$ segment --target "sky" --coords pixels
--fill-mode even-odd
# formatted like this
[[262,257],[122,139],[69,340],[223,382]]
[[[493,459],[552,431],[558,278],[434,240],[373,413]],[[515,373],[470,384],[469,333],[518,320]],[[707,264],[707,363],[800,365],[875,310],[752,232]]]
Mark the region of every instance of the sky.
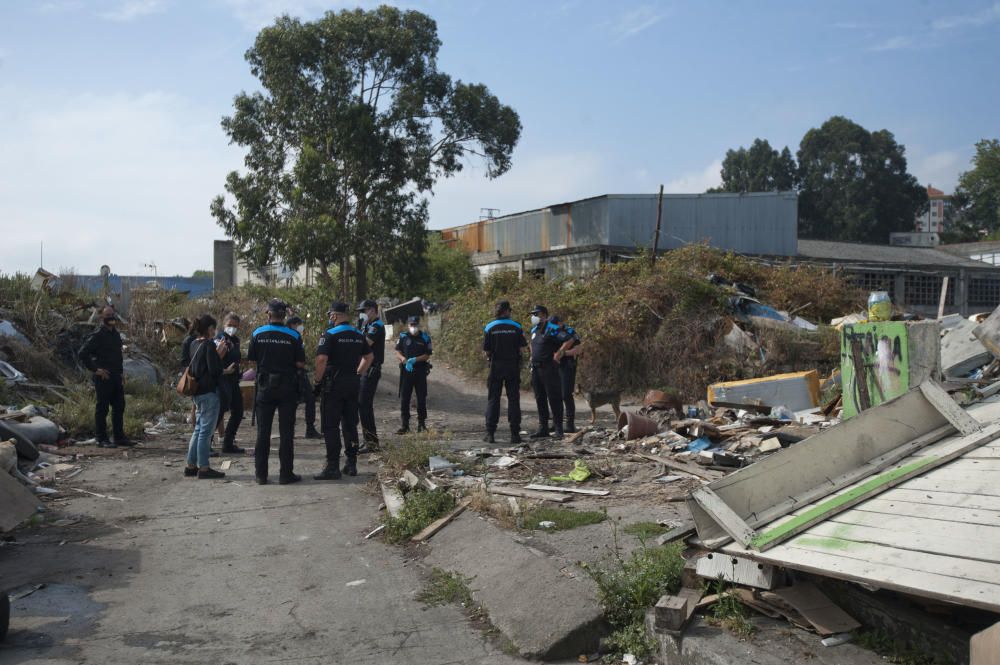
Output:
[[[679,2],[572,0],[414,0],[405,4],[436,19],[440,38],[439,68],[459,80],[482,83],[519,113],[524,128],[509,173],[490,181],[474,158],[458,176],[439,181],[429,205],[431,229],[476,221],[484,207],[506,214],[605,193],[680,192],[701,192],[717,183],[724,151],[764,138],[795,151],[803,134],[833,115],[845,115],[870,130],[889,129],[905,147],[910,171],[923,183],[951,192],[980,138],[1000,138],[1000,1],[777,1]],[[44,267],[93,275],[105,262],[118,274],[188,274],[212,266],[212,241],[225,237],[209,213],[209,201],[223,190],[226,173],[242,166],[242,151],[228,143],[219,121],[231,112],[234,94],[257,87],[243,56],[259,29],[284,12],[305,19],[359,4],[355,0],[0,0],[0,273],[35,271],[44,245]]]

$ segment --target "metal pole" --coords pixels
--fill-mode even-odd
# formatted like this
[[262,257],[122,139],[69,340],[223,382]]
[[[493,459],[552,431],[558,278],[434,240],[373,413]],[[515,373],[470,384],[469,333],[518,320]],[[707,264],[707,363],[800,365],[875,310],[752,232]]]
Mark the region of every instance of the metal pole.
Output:
[[651,267],[655,264],[661,227],[663,194],[664,187],[661,183],[659,191],[657,217],[654,238],[652,248],[651,259],[650,263]]

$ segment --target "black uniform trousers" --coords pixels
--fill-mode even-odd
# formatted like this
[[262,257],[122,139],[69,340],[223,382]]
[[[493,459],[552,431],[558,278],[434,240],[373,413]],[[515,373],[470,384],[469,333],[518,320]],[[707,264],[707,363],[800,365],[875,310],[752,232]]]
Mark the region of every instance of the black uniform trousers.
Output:
[[343,434],[344,451],[348,459],[356,459],[358,448],[358,398],[360,384],[356,375],[351,375],[344,378],[335,378],[322,395],[322,406],[323,432],[326,449],[326,462],[328,467],[335,469],[339,462],[342,447],[341,434]]
[[219,423],[223,422],[228,411],[229,419],[226,425],[223,442],[224,447],[232,446],[237,432],[244,415],[243,401],[238,378],[232,378],[222,377],[219,383],[220,408]]
[[499,423],[501,394],[505,389],[508,402],[508,422],[512,432],[519,432],[521,423],[520,394],[520,368],[519,363],[504,365],[500,363],[492,363],[490,369],[487,381],[488,393],[486,416],[486,427],[488,432],[495,432]]
[[306,431],[309,432],[315,429],[316,419],[316,400],[308,374],[305,370],[299,370],[298,374],[299,390],[299,396],[304,405],[304,414]]
[[419,423],[425,423],[427,416],[426,400],[427,394],[427,367],[416,364],[413,372],[407,372],[404,365],[400,367],[400,403],[401,419],[403,427],[408,427],[410,419],[410,405],[412,393],[416,391],[417,407],[417,417]]
[[552,421],[557,429],[562,429],[563,409],[562,386],[558,366],[554,361],[532,364],[531,371],[531,382],[539,415],[540,423],[543,429],[548,426],[551,409]]
[[276,410],[278,417],[279,439],[279,469],[280,477],[289,478],[293,473],[294,446],[293,441],[297,402],[297,392],[292,374],[287,376],[286,384],[275,388],[264,388],[258,385],[255,408],[257,429],[257,437],[255,449],[255,469],[257,477],[267,478],[272,427]]
[[363,436],[366,443],[378,444],[378,440],[374,409],[374,401],[378,384],[381,376],[381,365],[373,365],[361,379],[359,394],[359,413]]
[[564,358],[558,366],[563,400],[565,418],[567,423],[572,423],[575,418],[575,401],[574,397],[577,366],[575,359],[568,358]]
[[124,425],[125,394],[124,390],[123,377],[121,373],[112,372],[107,380],[96,376],[93,377],[96,393],[95,422],[95,430],[97,441],[108,440],[107,427],[107,418],[110,407],[112,417],[112,429],[115,439],[125,439]]

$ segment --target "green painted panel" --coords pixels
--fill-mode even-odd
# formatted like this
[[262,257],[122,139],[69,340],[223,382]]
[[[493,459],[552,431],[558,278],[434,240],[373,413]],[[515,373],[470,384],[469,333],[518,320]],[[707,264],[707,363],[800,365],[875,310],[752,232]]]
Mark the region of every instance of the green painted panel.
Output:
[[841,332],[841,372],[843,395],[843,419],[851,418],[861,411],[898,397],[910,389],[910,349],[907,322],[891,321],[845,325]]

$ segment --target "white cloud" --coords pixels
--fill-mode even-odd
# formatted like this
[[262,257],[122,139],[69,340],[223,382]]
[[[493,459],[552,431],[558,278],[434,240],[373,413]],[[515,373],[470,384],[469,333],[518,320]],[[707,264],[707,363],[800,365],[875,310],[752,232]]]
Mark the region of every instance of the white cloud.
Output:
[[53,0],[37,5],[37,12],[44,14],[55,14],[72,12],[83,8],[83,0]]
[[941,18],[932,22],[932,28],[936,30],[948,30],[965,27],[980,27],[991,24],[1000,20],[1000,2],[996,2],[991,6],[984,9],[978,12]]
[[923,155],[918,154],[909,162],[909,171],[914,174],[922,185],[932,185],[936,188],[949,193],[953,191],[957,183],[959,174],[969,168],[969,151],[949,150],[939,152]]
[[486,180],[481,167],[469,165],[455,177],[438,181],[434,195],[430,201],[430,227],[438,229],[474,222],[478,219],[482,208],[498,208],[501,216],[611,192],[598,155],[590,152],[572,152],[553,154],[530,155],[515,151],[512,170],[495,180]]
[[871,47],[867,50],[875,52],[881,52],[898,50],[910,47],[913,43],[913,39],[908,36],[895,36]]
[[612,27],[615,35],[620,40],[629,38],[659,23],[667,14],[648,5],[642,5],[623,13]]
[[248,29],[256,31],[274,22],[275,18],[284,14],[299,18],[313,18],[328,11],[376,4],[375,0],[221,0]]
[[121,274],[146,274],[141,265],[155,260],[162,274],[189,274],[195,269],[212,267],[212,240],[223,235],[208,212],[211,197],[222,192],[226,173],[240,165],[240,154],[229,146],[219,124],[219,111],[195,106],[183,99],[154,90],[145,94],[81,95],[38,94],[33,91],[8,87],[0,90],[0,207],[5,236],[0,252],[0,263],[5,271],[34,271],[41,241],[45,243],[46,266],[50,268],[75,267],[80,273],[93,273],[105,262]]
[[721,180],[722,160],[715,160],[704,169],[700,171],[686,173],[675,179],[668,181],[665,185],[665,191],[669,193],[702,193],[710,188],[720,186]]
[[124,0],[111,9],[100,14],[101,17],[111,21],[120,22],[127,22],[153,14],[163,12],[166,8],[163,0]]

